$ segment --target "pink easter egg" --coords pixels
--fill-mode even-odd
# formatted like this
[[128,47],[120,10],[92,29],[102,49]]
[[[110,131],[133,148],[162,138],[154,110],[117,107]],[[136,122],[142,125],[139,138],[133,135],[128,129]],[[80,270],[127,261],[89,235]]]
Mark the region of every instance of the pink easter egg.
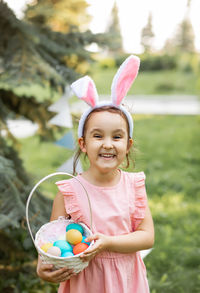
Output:
[[47,253],[52,255],[55,256],[60,257],[61,255],[61,251],[59,247],[53,246],[51,247],[47,250]]

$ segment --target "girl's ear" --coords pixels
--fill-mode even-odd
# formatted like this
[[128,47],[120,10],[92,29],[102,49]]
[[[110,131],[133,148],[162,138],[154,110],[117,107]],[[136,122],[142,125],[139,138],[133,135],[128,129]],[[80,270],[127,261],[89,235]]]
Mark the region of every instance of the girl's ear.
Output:
[[111,95],[112,101],[114,105],[119,106],[126,95],[131,86],[135,79],[138,73],[140,63],[140,59],[137,56],[131,55],[124,61],[118,70],[115,76],[114,77],[111,88]]
[[94,107],[95,107],[98,101],[98,94],[94,83],[92,79],[88,76],[84,76],[71,84],[71,87],[76,96],[81,99],[85,101],[89,106]]
[[82,137],[78,139],[78,143],[80,148],[82,152],[86,153],[86,149],[84,139],[83,137]]
[[127,152],[126,153],[128,154],[130,150],[131,146],[132,148],[133,143],[133,139],[131,138],[129,138],[127,148]]

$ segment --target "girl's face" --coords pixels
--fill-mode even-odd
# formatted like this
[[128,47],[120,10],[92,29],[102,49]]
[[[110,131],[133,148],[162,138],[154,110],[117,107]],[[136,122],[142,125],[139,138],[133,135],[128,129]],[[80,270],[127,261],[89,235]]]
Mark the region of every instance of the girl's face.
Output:
[[82,152],[86,152],[90,162],[90,169],[97,170],[101,173],[105,173],[117,169],[119,165],[123,162],[133,142],[128,136],[128,129],[126,120],[119,114],[106,111],[101,112],[96,112],[92,113],[87,122],[85,128],[85,138],[79,138],[79,144]]

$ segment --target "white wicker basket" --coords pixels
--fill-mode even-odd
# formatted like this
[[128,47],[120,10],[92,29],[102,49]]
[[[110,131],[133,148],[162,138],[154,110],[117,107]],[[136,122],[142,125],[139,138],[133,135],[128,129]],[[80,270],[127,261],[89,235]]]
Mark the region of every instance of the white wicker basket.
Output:
[[[56,269],[63,267],[67,267],[70,269],[74,269],[74,273],[78,273],[88,266],[89,262],[82,261],[79,254],[73,256],[67,257],[59,257],[51,255],[45,252],[40,248],[42,243],[53,242],[58,239],[58,235],[63,235],[66,231],[66,226],[74,221],[67,219],[63,217],[59,217],[58,220],[52,221],[43,225],[37,232],[34,239],[31,229],[29,221],[29,204],[33,194],[39,185],[46,180],[51,177],[59,175],[66,175],[75,178],[82,186],[87,198],[89,206],[90,216],[90,229],[83,223],[78,223],[83,227],[84,231],[83,236],[87,237],[92,234],[91,229],[92,231],[92,212],[90,200],[87,191],[81,182],[74,176],[68,173],[64,172],[58,172],[47,175],[43,178],[34,186],[29,195],[27,200],[26,207],[26,219],[29,232],[33,242],[43,262],[49,264],[53,264]],[[92,241],[90,245],[94,245]]]

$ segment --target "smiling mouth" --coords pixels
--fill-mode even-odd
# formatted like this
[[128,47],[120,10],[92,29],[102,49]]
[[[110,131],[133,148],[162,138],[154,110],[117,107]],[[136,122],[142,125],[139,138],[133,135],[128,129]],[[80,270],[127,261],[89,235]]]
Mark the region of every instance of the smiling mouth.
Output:
[[100,154],[99,156],[103,158],[109,159],[112,158],[113,158],[117,155],[111,154]]

